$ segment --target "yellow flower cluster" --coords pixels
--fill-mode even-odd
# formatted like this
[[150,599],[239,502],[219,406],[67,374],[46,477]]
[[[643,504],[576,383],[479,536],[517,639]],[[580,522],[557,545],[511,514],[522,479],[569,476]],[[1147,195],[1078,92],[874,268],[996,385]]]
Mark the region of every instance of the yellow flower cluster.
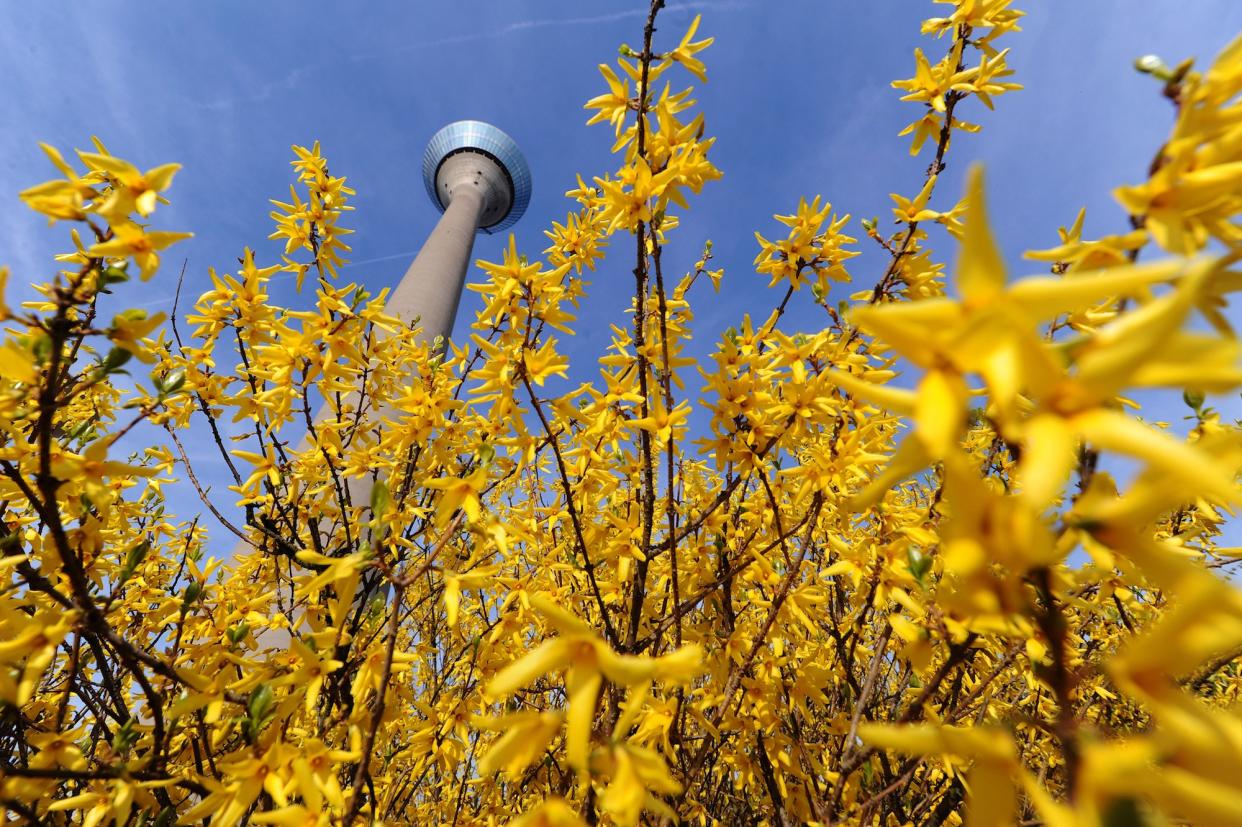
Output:
[[[92,258],[107,259],[122,267],[131,259],[139,268],[142,280],[149,278],[160,265],[158,251],[191,236],[187,233],[150,230],[131,219],[134,212],[144,219],[153,212],[162,192],[170,186],[179,164],[166,164],[143,173],[127,162],[109,155],[103,144],[95,138],[96,153],[79,152],[78,156],[88,170],[82,174],[77,173],[56,149],[45,144],[40,146],[63,177],[22,191],[21,198],[31,208],[47,216],[50,224],[60,220],[86,222],[95,236],[95,243],[84,251],[75,232],[74,241],[79,253],[73,260]],[[93,222],[92,215],[106,221],[106,229]]]
[[[297,275],[297,289],[301,289],[306,272],[314,265],[322,279],[324,271],[333,276],[344,260],[342,256],[352,250],[341,238],[354,231],[336,226],[341,214],[354,208],[346,203],[348,197],[356,193],[345,185],[345,177],[333,177],[328,173],[327,160],[321,156],[319,142],[310,147],[293,146],[296,157],[292,164],[298,174],[298,182],[306,186],[307,198],[303,201],[294,184],[290,186],[290,203],[272,200],[277,209],[270,214],[277,226],[270,239],[285,239],[284,267]],[[310,263],[299,263],[290,258],[290,254],[298,250],[310,252],[313,258]]]
[[[693,55],[711,45],[713,38],[692,42],[701,17],[697,15],[683,40],[673,52],[657,55],[647,49],[629,59],[624,56],[617,61],[627,79],[623,81],[609,65],[601,64],[599,68],[609,86],[609,92],[587,102],[586,108],[599,110],[587,123],[608,122],[614,126],[616,137],[613,152],[625,150],[625,165],[613,176],[594,179],[601,191],[600,214],[610,233],[620,229],[638,233],[640,224],[650,225],[657,234],[676,226],[676,218],[666,214],[670,202],[686,210],[685,191],[698,194],[706,183],[720,178],[720,173],[706,157],[715,139],[703,137],[704,125],[702,114],[685,123],[676,116],[694,106],[689,87],[673,94],[668,83],[658,98],[653,89],[658,80],[669,67],[680,64],[706,83],[705,65]],[[630,111],[637,113],[632,122],[627,115]]]
[[[928,109],[924,116],[906,127],[900,135],[913,134],[911,154],[917,155],[927,140],[938,135],[940,153],[947,147],[952,128],[974,133],[979,126],[953,119],[953,108],[966,96],[975,96],[989,109],[993,108],[992,96],[1020,89],[1021,85],[1002,79],[1013,75],[1004,62],[1009,49],[998,51],[992,43],[997,37],[1021,30],[1017,24],[1024,13],[1010,8],[1014,0],[972,0],[960,3],[955,0],[935,0],[955,7],[948,17],[927,19],[922,31],[940,36],[950,32],[954,34],[953,45],[943,58],[933,65],[921,49],[915,49],[916,73],[913,78],[893,82],[892,87],[908,92],[901,100],[926,103]],[[978,65],[968,66],[966,49],[968,45],[981,53]]]
[[787,238],[772,243],[756,232],[761,251],[754,262],[757,272],[771,276],[770,287],[786,280],[794,290],[800,289],[805,278],[813,278],[818,292],[826,295],[830,281],[849,281],[850,277],[842,263],[860,253],[843,249],[843,245],[857,241],[841,232],[850,219],[848,215],[829,219],[831,204],[820,205],[821,199],[818,195],[809,205],[803,198],[795,215],[776,216],[777,220],[791,228]]
[[[142,172],[96,145],[80,173],[48,148],[61,177],[22,194],[32,209],[72,226],[64,270],[22,308],[0,307],[7,329],[0,362],[0,801],[16,818],[39,824],[513,825],[520,827],[657,824],[1080,825],[1241,822],[1242,593],[1233,580],[1242,551],[1217,545],[1239,496],[1242,436],[1206,399],[1242,387],[1242,350],[1228,325],[1227,298],[1241,287],[1234,174],[1240,44],[1199,75],[1186,63],[1163,78],[1179,119],[1149,183],[1123,190],[1132,230],[1084,241],[1082,212],[1053,249],[1030,253],[1053,273],[1011,280],[990,229],[982,172],[971,171],[961,202],[933,207],[951,134],[957,105],[1012,90],[997,39],[1018,30],[1010,0],[955,0],[923,33],[946,38],[946,57],[897,85],[924,108],[937,153],[914,198],[894,195],[895,234],[862,224],[888,260],[873,286],[838,304],[826,300],[855,243],[823,198],[801,201],[784,240],[760,240],[756,270],[785,288],[772,309],[739,316],[701,360],[688,348],[705,279],[720,287],[710,242],[688,274],[664,272],[674,214],[715,177],[704,118],[673,80],[684,70],[705,81],[698,17],[671,51],[654,48],[660,0],[652,2],[640,52],[623,46],[619,72],[603,66],[606,92],[586,105],[613,127],[621,168],[569,192],[572,212],[550,228],[542,261],[509,244],[499,262],[481,262],[480,307],[466,335],[439,346],[384,312],[385,297],[334,279],[347,251],[338,221],[352,192],[314,148],[295,148],[295,195],[275,211],[277,247],[245,249],[235,273],[209,271],[210,287],[171,331],[108,291],[135,268],[150,277],[172,235],[146,227],[177,167]],[[592,375],[573,368],[558,339],[573,336],[585,269],[634,273],[630,312],[617,313]],[[212,557],[203,521],[171,515],[164,498],[175,472],[239,545],[227,559]],[[1187,435],[1135,415],[1135,391],[1181,392],[1192,424]],[[786,308],[807,281],[823,327],[783,331]],[[273,301],[272,279],[316,270],[316,289],[288,308]],[[922,224],[938,221],[960,242],[951,268],[934,261]],[[1152,237],[1174,257],[1139,261]],[[231,485],[211,487],[208,460]],[[638,244],[609,244],[624,229]]]

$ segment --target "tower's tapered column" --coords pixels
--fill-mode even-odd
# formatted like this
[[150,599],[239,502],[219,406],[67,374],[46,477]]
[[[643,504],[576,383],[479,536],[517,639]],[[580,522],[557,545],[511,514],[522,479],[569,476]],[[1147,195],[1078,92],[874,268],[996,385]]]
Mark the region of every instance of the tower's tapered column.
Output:
[[390,296],[384,312],[408,324],[416,318],[421,319],[422,339],[431,340],[438,336],[448,338],[451,333],[459,304],[480,215],[485,205],[483,193],[468,187],[457,192],[425,243]]

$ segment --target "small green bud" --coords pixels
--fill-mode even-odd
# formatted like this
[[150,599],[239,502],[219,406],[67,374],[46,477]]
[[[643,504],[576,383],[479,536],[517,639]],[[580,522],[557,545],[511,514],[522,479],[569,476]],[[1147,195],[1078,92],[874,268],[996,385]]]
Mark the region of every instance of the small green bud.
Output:
[[128,753],[138,739],[139,735],[134,726],[134,718],[129,718],[115,730],[111,744],[114,752],[120,755]]
[[181,389],[185,383],[186,375],[184,369],[175,369],[164,376],[157,386],[164,395],[172,395]]
[[248,740],[253,742],[269,721],[273,710],[275,700],[274,693],[268,683],[262,683],[253,690],[247,701],[247,714],[242,721],[243,731]]
[[109,285],[119,283],[123,283],[129,280],[129,275],[124,268],[116,266],[109,266],[100,271],[100,280],[102,284]]
[[105,375],[117,372],[123,366],[131,360],[133,355],[130,351],[119,347],[113,347],[104,358],[101,364],[100,370]]
[[203,584],[198,581],[193,581],[186,586],[183,593],[181,609],[184,614],[202,595],[204,590]]
[[374,596],[371,600],[368,607],[368,615],[372,618],[380,617],[384,613],[387,603],[385,596],[381,594]]
[[262,683],[252,691],[247,703],[247,712],[251,717],[260,718],[270,712],[274,696],[272,689],[267,683]]
[[113,326],[117,326],[118,321],[129,322],[133,322],[142,321],[148,318],[148,313],[144,310],[140,308],[130,308],[114,316]]
[[932,558],[910,548],[907,553],[909,567],[912,574],[920,586],[926,586],[926,577],[932,566]]
[[119,576],[119,582],[124,583],[131,577],[150,551],[151,545],[149,541],[143,541],[130,549],[126,556],[126,559]]
[[226,636],[230,642],[235,645],[245,639],[249,632],[249,626],[247,622],[243,621],[226,630]]
[[80,423],[67,432],[69,439],[76,440],[84,436],[87,432],[93,428],[94,424],[93,420],[87,420]]
[[1151,75],[1158,79],[1167,81],[1172,78],[1172,74],[1169,68],[1159,56],[1149,54],[1141,57],[1136,60],[1134,64],[1135,69],[1141,73]]
[[1195,390],[1186,390],[1183,394],[1183,400],[1188,407],[1197,412],[1201,409],[1205,401],[1205,393]]
[[390,491],[386,483],[382,480],[377,480],[374,485],[371,491],[370,502],[370,508],[373,520],[379,520],[383,515],[391,501],[391,496]]

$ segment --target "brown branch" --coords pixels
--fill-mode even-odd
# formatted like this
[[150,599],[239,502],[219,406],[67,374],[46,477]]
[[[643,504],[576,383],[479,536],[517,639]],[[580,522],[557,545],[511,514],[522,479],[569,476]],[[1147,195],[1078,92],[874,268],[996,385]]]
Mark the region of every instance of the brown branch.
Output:
[[[655,477],[650,433],[644,429],[639,432],[642,477],[641,484],[641,555],[631,579],[631,597],[628,630],[625,645],[626,651],[634,651],[646,595],[646,578],[651,559],[652,536],[654,531]],[[648,286],[647,225],[640,219],[636,229],[635,299],[634,343],[639,385],[641,415],[645,418],[650,415],[650,390],[648,384],[649,363],[645,351],[646,309]],[[657,13],[664,7],[664,0],[652,0],[644,30],[643,49],[640,58],[641,67],[638,88],[636,152],[638,157],[646,161],[646,116],[648,104],[650,64],[655,57],[651,47]],[[658,246],[654,227],[651,232],[653,245]]]
[[520,376],[531,400],[532,405],[542,425],[552,447],[567,508],[575,535],[575,543],[579,553],[582,557],[584,569],[599,609],[607,638],[610,644],[615,647],[619,645],[620,639],[613,624],[595,574],[595,564],[589,555],[581,522],[574,500],[572,487],[558,441],[530,383],[529,378],[523,370]]
[[[397,640],[400,628],[400,613],[406,590],[411,584],[429,570],[445,545],[454,536],[463,516],[458,512],[445,529],[441,536],[429,551],[426,559],[419,568],[409,575],[399,576],[389,573],[389,579],[393,586],[395,594],[385,646],[385,658],[378,690],[373,701],[372,712],[352,781],[353,790],[347,815],[342,823],[347,827],[353,824],[362,807],[362,792],[364,781],[369,777],[369,765],[379,727],[383,717],[385,702],[391,678]],[[383,567],[382,556],[377,556],[376,563]]]

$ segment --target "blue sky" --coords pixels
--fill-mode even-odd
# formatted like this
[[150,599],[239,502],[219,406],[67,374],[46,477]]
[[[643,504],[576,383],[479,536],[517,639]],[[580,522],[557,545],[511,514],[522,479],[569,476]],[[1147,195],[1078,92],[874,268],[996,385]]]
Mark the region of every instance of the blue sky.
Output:
[[[290,144],[321,140],[333,170],[357,189],[353,265],[343,273],[375,290],[395,283],[437,216],[418,179],[424,142],[444,123],[465,117],[491,121],[518,139],[534,171],[534,198],[516,233],[519,247],[533,255],[547,245],[541,231],[564,216],[576,172],[589,178],[615,169],[608,127],[585,127],[584,101],[604,90],[595,65],[615,58],[618,43],[640,44],[644,1],[529,0],[339,4],[316,2],[105,3],[47,0],[8,6],[0,37],[5,127],[0,133],[0,261],[13,267],[13,287],[51,276],[50,254],[65,249],[65,235],[19,204],[16,191],[52,176],[36,142],[84,148],[97,133],[113,152],[145,167],[176,160],[184,165],[170,193],[173,204],[157,213],[159,228],[194,231],[197,237],[175,248],[160,278],[117,300],[168,311],[181,258],[188,257],[187,294],[206,290],[208,265],[231,272],[244,245],[258,249],[260,262],[276,260],[266,199],[288,193]],[[921,114],[917,105],[899,102],[888,81],[912,75],[915,46],[937,55],[945,46],[918,35],[919,21],[947,8],[918,0],[854,2],[819,0],[671,0],[661,16],[656,48],[675,44],[696,12],[704,13],[700,34],[717,38],[706,53],[710,83],[694,84],[724,179],[709,185],[675,234],[664,261],[672,274],[688,268],[708,237],[726,274],[722,293],[699,304],[699,354],[745,311],[764,317],[781,296],[753,272],[754,231],[777,232],[771,214],[792,212],[800,196],[821,195],[856,218],[889,215],[889,192],[917,193],[929,156],[913,159],[898,131]],[[1228,0],[1044,0],[1025,3],[1024,31],[1008,37],[1009,62],[1026,90],[1001,97],[994,113],[969,100],[959,114],[984,126],[982,134],[956,137],[935,206],[955,201],[969,160],[986,162],[996,230],[1015,274],[1039,272],[1019,254],[1056,243],[1056,229],[1086,205],[1088,236],[1126,230],[1125,215],[1109,195],[1114,186],[1139,181],[1171,124],[1171,108],[1152,81],[1131,68],[1137,56],[1155,52],[1171,63],[1196,54],[1204,63],[1242,29],[1242,3]],[[594,274],[572,353],[583,378],[632,291],[632,252],[623,247]],[[859,289],[873,283],[886,262],[870,244],[850,266]],[[805,292],[783,327],[796,330],[819,322]],[[504,238],[479,236],[475,255],[498,259]],[[951,263],[954,245],[945,241],[936,258]],[[458,330],[476,298],[467,292]]]

